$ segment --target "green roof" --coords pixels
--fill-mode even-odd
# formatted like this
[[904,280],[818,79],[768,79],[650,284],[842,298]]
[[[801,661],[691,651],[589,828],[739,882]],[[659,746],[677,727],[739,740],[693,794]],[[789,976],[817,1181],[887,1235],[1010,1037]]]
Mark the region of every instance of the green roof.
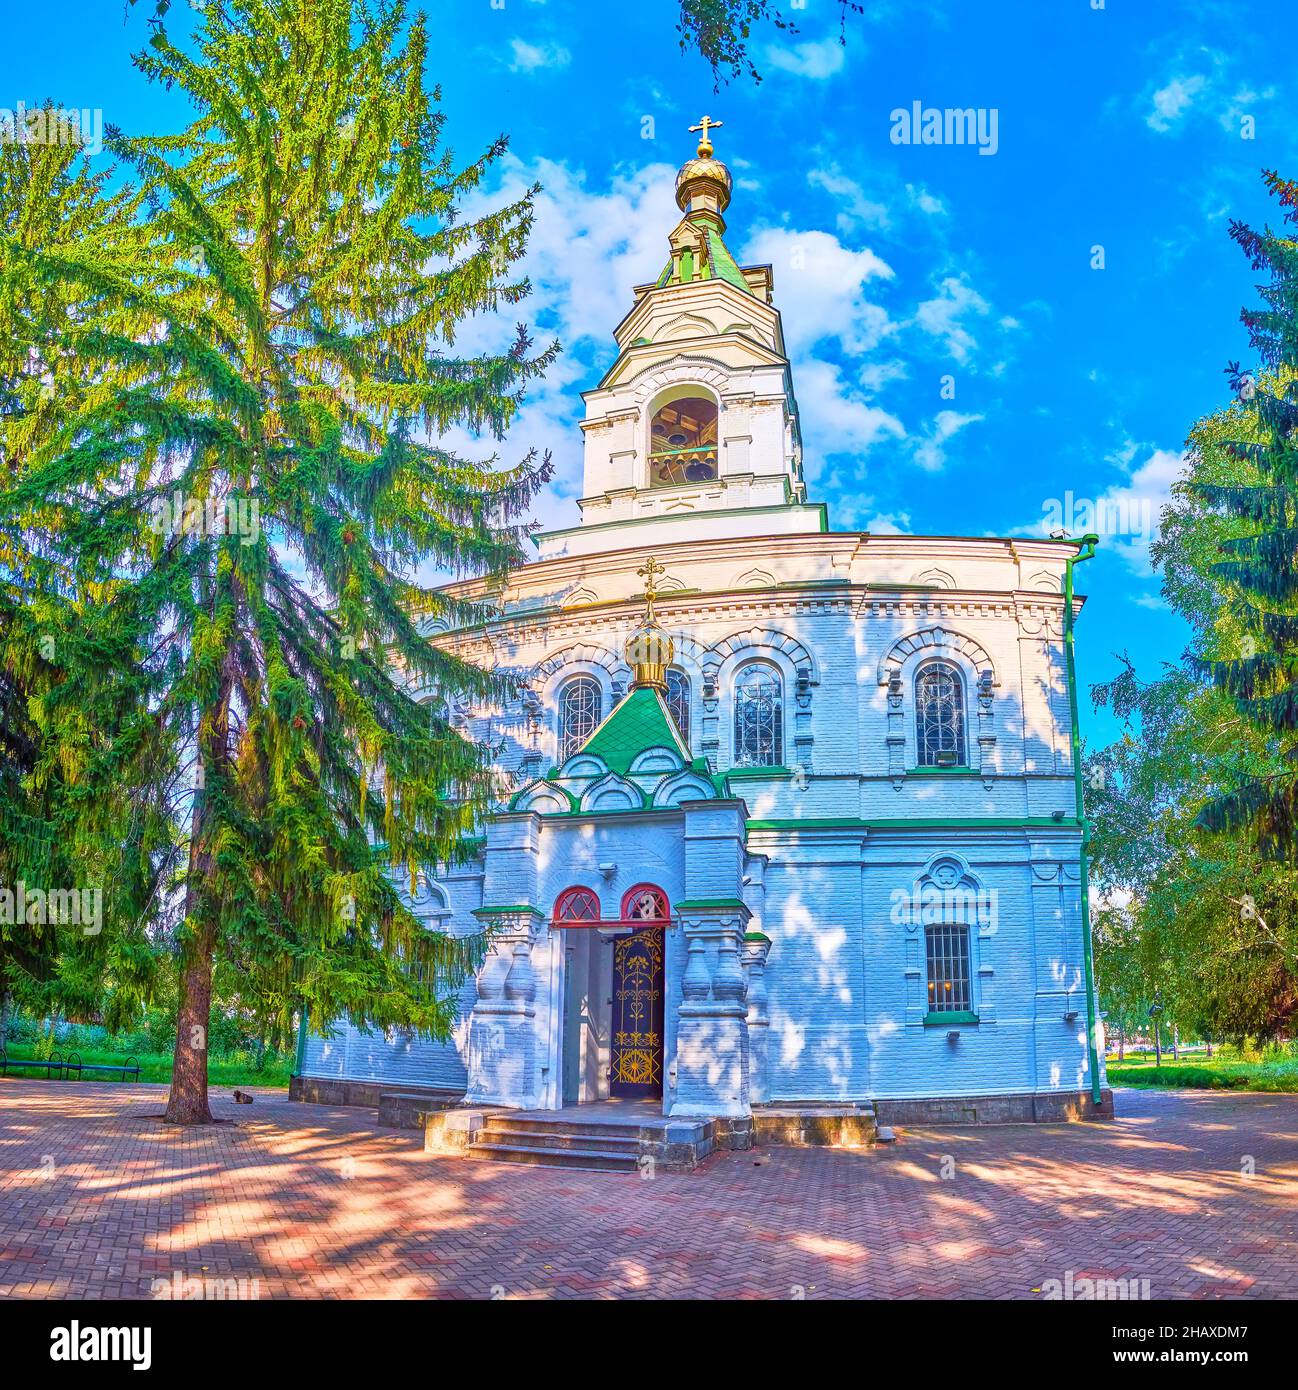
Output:
[[[752,292],[739,266],[727,248],[720,234],[710,226],[702,229],[707,237],[712,274],[707,273],[708,267],[695,264],[694,269],[694,279],[719,278],[747,293]],[[672,263],[670,259],[655,283],[656,287],[662,287],[671,280]]]
[[633,689],[598,727],[579,751],[600,757],[611,771],[626,776],[636,756],[649,748],[664,747],[675,750],[687,765],[692,759],[658,690],[646,686]]

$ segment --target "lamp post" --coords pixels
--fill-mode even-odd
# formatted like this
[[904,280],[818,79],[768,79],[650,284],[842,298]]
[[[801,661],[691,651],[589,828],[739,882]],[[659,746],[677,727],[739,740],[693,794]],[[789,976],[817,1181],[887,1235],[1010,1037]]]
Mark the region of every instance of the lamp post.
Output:
[[1067,682],[1070,710],[1072,759],[1075,789],[1076,816],[1081,832],[1079,847],[1079,886],[1087,1012],[1087,1032],[1092,1101],[1098,1110],[1102,1103],[1098,1051],[1092,936],[1089,906],[1088,865],[1089,824],[1085,816],[1081,762],[1079,707],[1077,698],[1074,651],[1074,565],[1094,557],[1099,539],[1097,535],[1089,534],[1069,543],[1079,546],[1078,552],[1065,559],[1064,636]]

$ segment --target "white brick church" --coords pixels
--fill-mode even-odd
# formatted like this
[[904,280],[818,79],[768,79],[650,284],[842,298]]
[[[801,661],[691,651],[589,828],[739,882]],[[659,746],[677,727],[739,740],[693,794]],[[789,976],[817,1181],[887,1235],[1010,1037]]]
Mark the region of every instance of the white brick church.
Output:
[[440,928],[466,934],[491,928],[491,952],[464,994],[450,1041],[349,1027],[305,1042],[301,1076],[371,1088],[462,1092],[468,1105],[548,1110],[621,1098],[647,1100],[668,1116],[744,1117],[771,1103],[872,1103],[881,1120],[1054,1118],[1097,1114],[1091,1088],[1103,1054],[1088,1039],[1087,963],[1079,895],[1079,844],[1063,637],[1065,564],[1076,542],[868,535],[835,530],[824,506],[807,500],[797,403],[769,266],[739,267],[723,242],[732,179],[704,131],[697,156],[680,170],[669,260],[615,329],[618,358],[586,400],[581,525],[539,536],[539,558],[513,574],[487,627],[431,630],[430,639],[475,661],[527,673],[529,692],[515,707],[453,711],[465,733],[500,745],[514,795],[489,818],[477,856],[422,888],[414,907]]

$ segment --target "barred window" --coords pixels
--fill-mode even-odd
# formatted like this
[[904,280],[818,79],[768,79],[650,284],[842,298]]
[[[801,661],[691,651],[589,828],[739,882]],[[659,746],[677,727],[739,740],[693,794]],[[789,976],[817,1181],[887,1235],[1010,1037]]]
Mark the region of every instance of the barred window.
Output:
[[575,887],[564,891],[557,900],[555,910],[555,921],[598,921],[600,917],[600,906],[598,898],[592,890],[582,887]]
[[579,676],[565,683],[559,693],[558,707],[559,763],[563,762],[581,747],[594,731],[601,719],[602,694],[599,682],[591,676]]
[[781,766],[783,761],[783,683],[779,672],[768,664],[754,663],[742,668],[734,683],[734,750],[733,765],[737,767]]
[[965,766],[967,762],[965,732],[963,683],[959,674],[953,667],[944,663],[935,663],[924,667],[916,677],[915,687],[918,766]]
[[967,925],[956,923],[938,923],[926,927],[927,972],[928,976],[928,1007],[930,1012],[968,1012],[972,1010],[970,987],[969,933]]
[[690,740],[690,681],[685,674],[675,669],[668,669],[666,703],[687,748]]

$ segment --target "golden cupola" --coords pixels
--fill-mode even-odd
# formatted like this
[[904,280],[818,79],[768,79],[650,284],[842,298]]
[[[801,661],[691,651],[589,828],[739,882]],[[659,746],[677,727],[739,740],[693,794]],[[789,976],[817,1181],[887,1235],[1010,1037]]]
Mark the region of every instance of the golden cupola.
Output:
[[726,165],[713,157],[714,150],[709,134],[711,129],[720,128],[723,123],[704,116],[699,125],[691,126],[689,130],[701,132],[696,157],[682,166],[676,180],[676,202],[691,221],[711,224],[722,235],[726,226],[723,215],[730,202],[733,185],[731,174]]
[[674,641],[657,623],[654,604],[658,591],[656,583],[657,577],[666,571],[652,556],[645,566],[636,572],[646,579],[645,588],[646,611],[641,624],[628,639],[625,650],[626,658],[633,671],[632,689],[651,688],[666,692],[667,673],[674,656]]

